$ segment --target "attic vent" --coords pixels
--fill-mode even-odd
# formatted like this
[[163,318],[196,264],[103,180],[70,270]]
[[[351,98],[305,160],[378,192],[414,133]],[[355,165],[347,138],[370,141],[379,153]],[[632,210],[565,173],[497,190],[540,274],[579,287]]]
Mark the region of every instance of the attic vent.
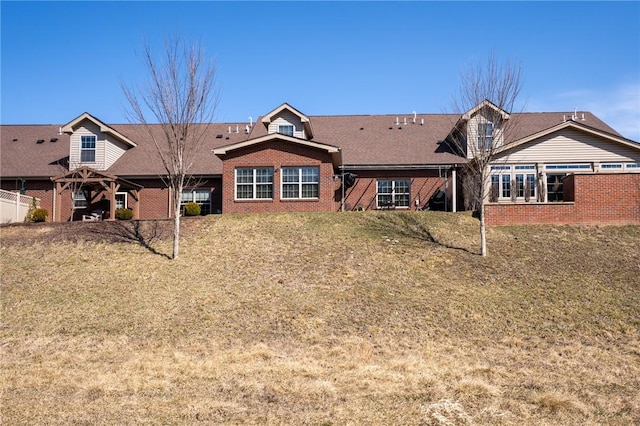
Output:
[[13,142],[17,142],[18,140],[18,138],[13,138],[12,140]]
[[35,142],[37,142],[37,144],[41,144],[44,143],[44,139],[39,139]]
[[217,134],[216,137],[218,139],[220,139],[224,136],[221,134]]
[[58,141],[58,138],[51,138],[50,141],[51,142],[53,143]]

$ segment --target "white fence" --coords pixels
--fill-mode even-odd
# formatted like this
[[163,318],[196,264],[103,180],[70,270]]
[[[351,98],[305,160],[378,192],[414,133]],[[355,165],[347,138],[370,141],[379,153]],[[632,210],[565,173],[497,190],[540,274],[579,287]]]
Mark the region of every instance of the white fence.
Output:
[[[11,192],[3,190],[0,190],[0,223],[24,222],[30,206],[34,197],[22,195],[18,192]],[[40,200],[36,198],[36,205],[39,205]]]

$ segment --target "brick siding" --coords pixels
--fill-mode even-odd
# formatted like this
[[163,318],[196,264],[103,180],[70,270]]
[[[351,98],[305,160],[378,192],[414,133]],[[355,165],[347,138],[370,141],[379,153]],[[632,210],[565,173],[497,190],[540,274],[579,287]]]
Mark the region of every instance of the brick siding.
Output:
[[[281,141],[273,141],[250,146],[232,151],[221,157],[223,161],[222,213],[302,212],[335,211],[339,209],[340,198],[338,194],[341,182],[334,180],[334,170],[330,154],[325,151],[302,145]],[[311,200],[282,200],[280,197],[281,167],[319,167],[319,198]],[[273,186],[273,200],[235,200],[235,169],[241,167],[274,167]]]
[[488,225],[549,224],[640,224],[640,173],[604,173],[596,173],[574,174],[567,176],[564,180],[564,196],[565,202],[559,203],[489,203],[485,205],[485,220]]
[[439,189],[444,190],[445,179],[438,176],[438,170],[392,171],[356,170],[352,172],[357,175],[356,182],[354,186],[346,191],[345,202],[345,210],[354,210],[362,207],[368,210],[376,209],[377,205],[376,197],[377,191],[377,180],[382,179],[394,180],[405,179],[410,179],[410,209],[415,210],[420,207],[424,207],[433,193]]

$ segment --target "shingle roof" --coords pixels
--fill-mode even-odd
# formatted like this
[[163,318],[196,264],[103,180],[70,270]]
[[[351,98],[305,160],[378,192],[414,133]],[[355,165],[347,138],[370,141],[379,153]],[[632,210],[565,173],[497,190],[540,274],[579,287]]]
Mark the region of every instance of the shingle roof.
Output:
[[[59,163],[67,164],[69,155],[69,134],[59,134],[60,125],[2,125],[0,129],[1,144],[0,149],[0,177],[48,177],[61,174],[67,169]],[[43,143],[37,143],[39,139]],[[55,142],[50,141],[57,138]]]
[[[461,116],[456,114],[417,114],[415,124],[411,113],[382,115],[308,116],[314,128],[313,142],[341,147],[343,164],[350,166],[372,166],[457,164],[466,161],[453,153],[442,142]],[[46,177],[60,174],[64,170],[57,163],[69,158],[69,134],[59,135],[59,125],[2,125],[0,129],[1,142],[0,155],[0,177]],[[154,146],[141,125],[127,124],[118,124],[109,126],[139,145],[130,149],[114,164],[109,168],[108,172],[123,177],[158,176],[165,173]],[[216,123],[208,125],[206,138],[192,170],[192,174],[217,175],[222,174],[222,161],[211,151],[216,148],[267,135],[266,126],[258,119],[254,124],[249,135],[245,131],[246,123]],[[513,113],[510,119],[517,123],[510,138],[513,141],[552,127],[571,117],[572,112]],[[579,112],[578,122],[620,137],[616,131],[589,112],[584,112],[585,121]],[[154,131],[161,132],[160,125],[153,125]],[[57,138],[57,142],[49,142],[53,138]]]

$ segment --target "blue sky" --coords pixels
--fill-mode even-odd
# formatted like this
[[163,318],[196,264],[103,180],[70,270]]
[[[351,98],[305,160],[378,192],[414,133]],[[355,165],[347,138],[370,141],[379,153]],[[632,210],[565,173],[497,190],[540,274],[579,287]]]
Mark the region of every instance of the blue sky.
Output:
[[243,123],[287,102],[308,115],[437,113],[449,111],[460,82],[460,72],[474,59],[485,59],[492,50],[499,59],[511,59],[521,63],[523,74],[522,99],[528,111],[590,110],[628,138],[640,141],[640,2],[127,2],[1,2],[1,100],[0,121],[4,124],[64,124],[86,111],[108,123],[125,123],[125,102],[119,82],[131,83],[145,79],[139,53],[145,38],[159,50],[163,39],[175,35],[202,42],[208,54],[217,62],[217,87],[221,92],[216,121]]

